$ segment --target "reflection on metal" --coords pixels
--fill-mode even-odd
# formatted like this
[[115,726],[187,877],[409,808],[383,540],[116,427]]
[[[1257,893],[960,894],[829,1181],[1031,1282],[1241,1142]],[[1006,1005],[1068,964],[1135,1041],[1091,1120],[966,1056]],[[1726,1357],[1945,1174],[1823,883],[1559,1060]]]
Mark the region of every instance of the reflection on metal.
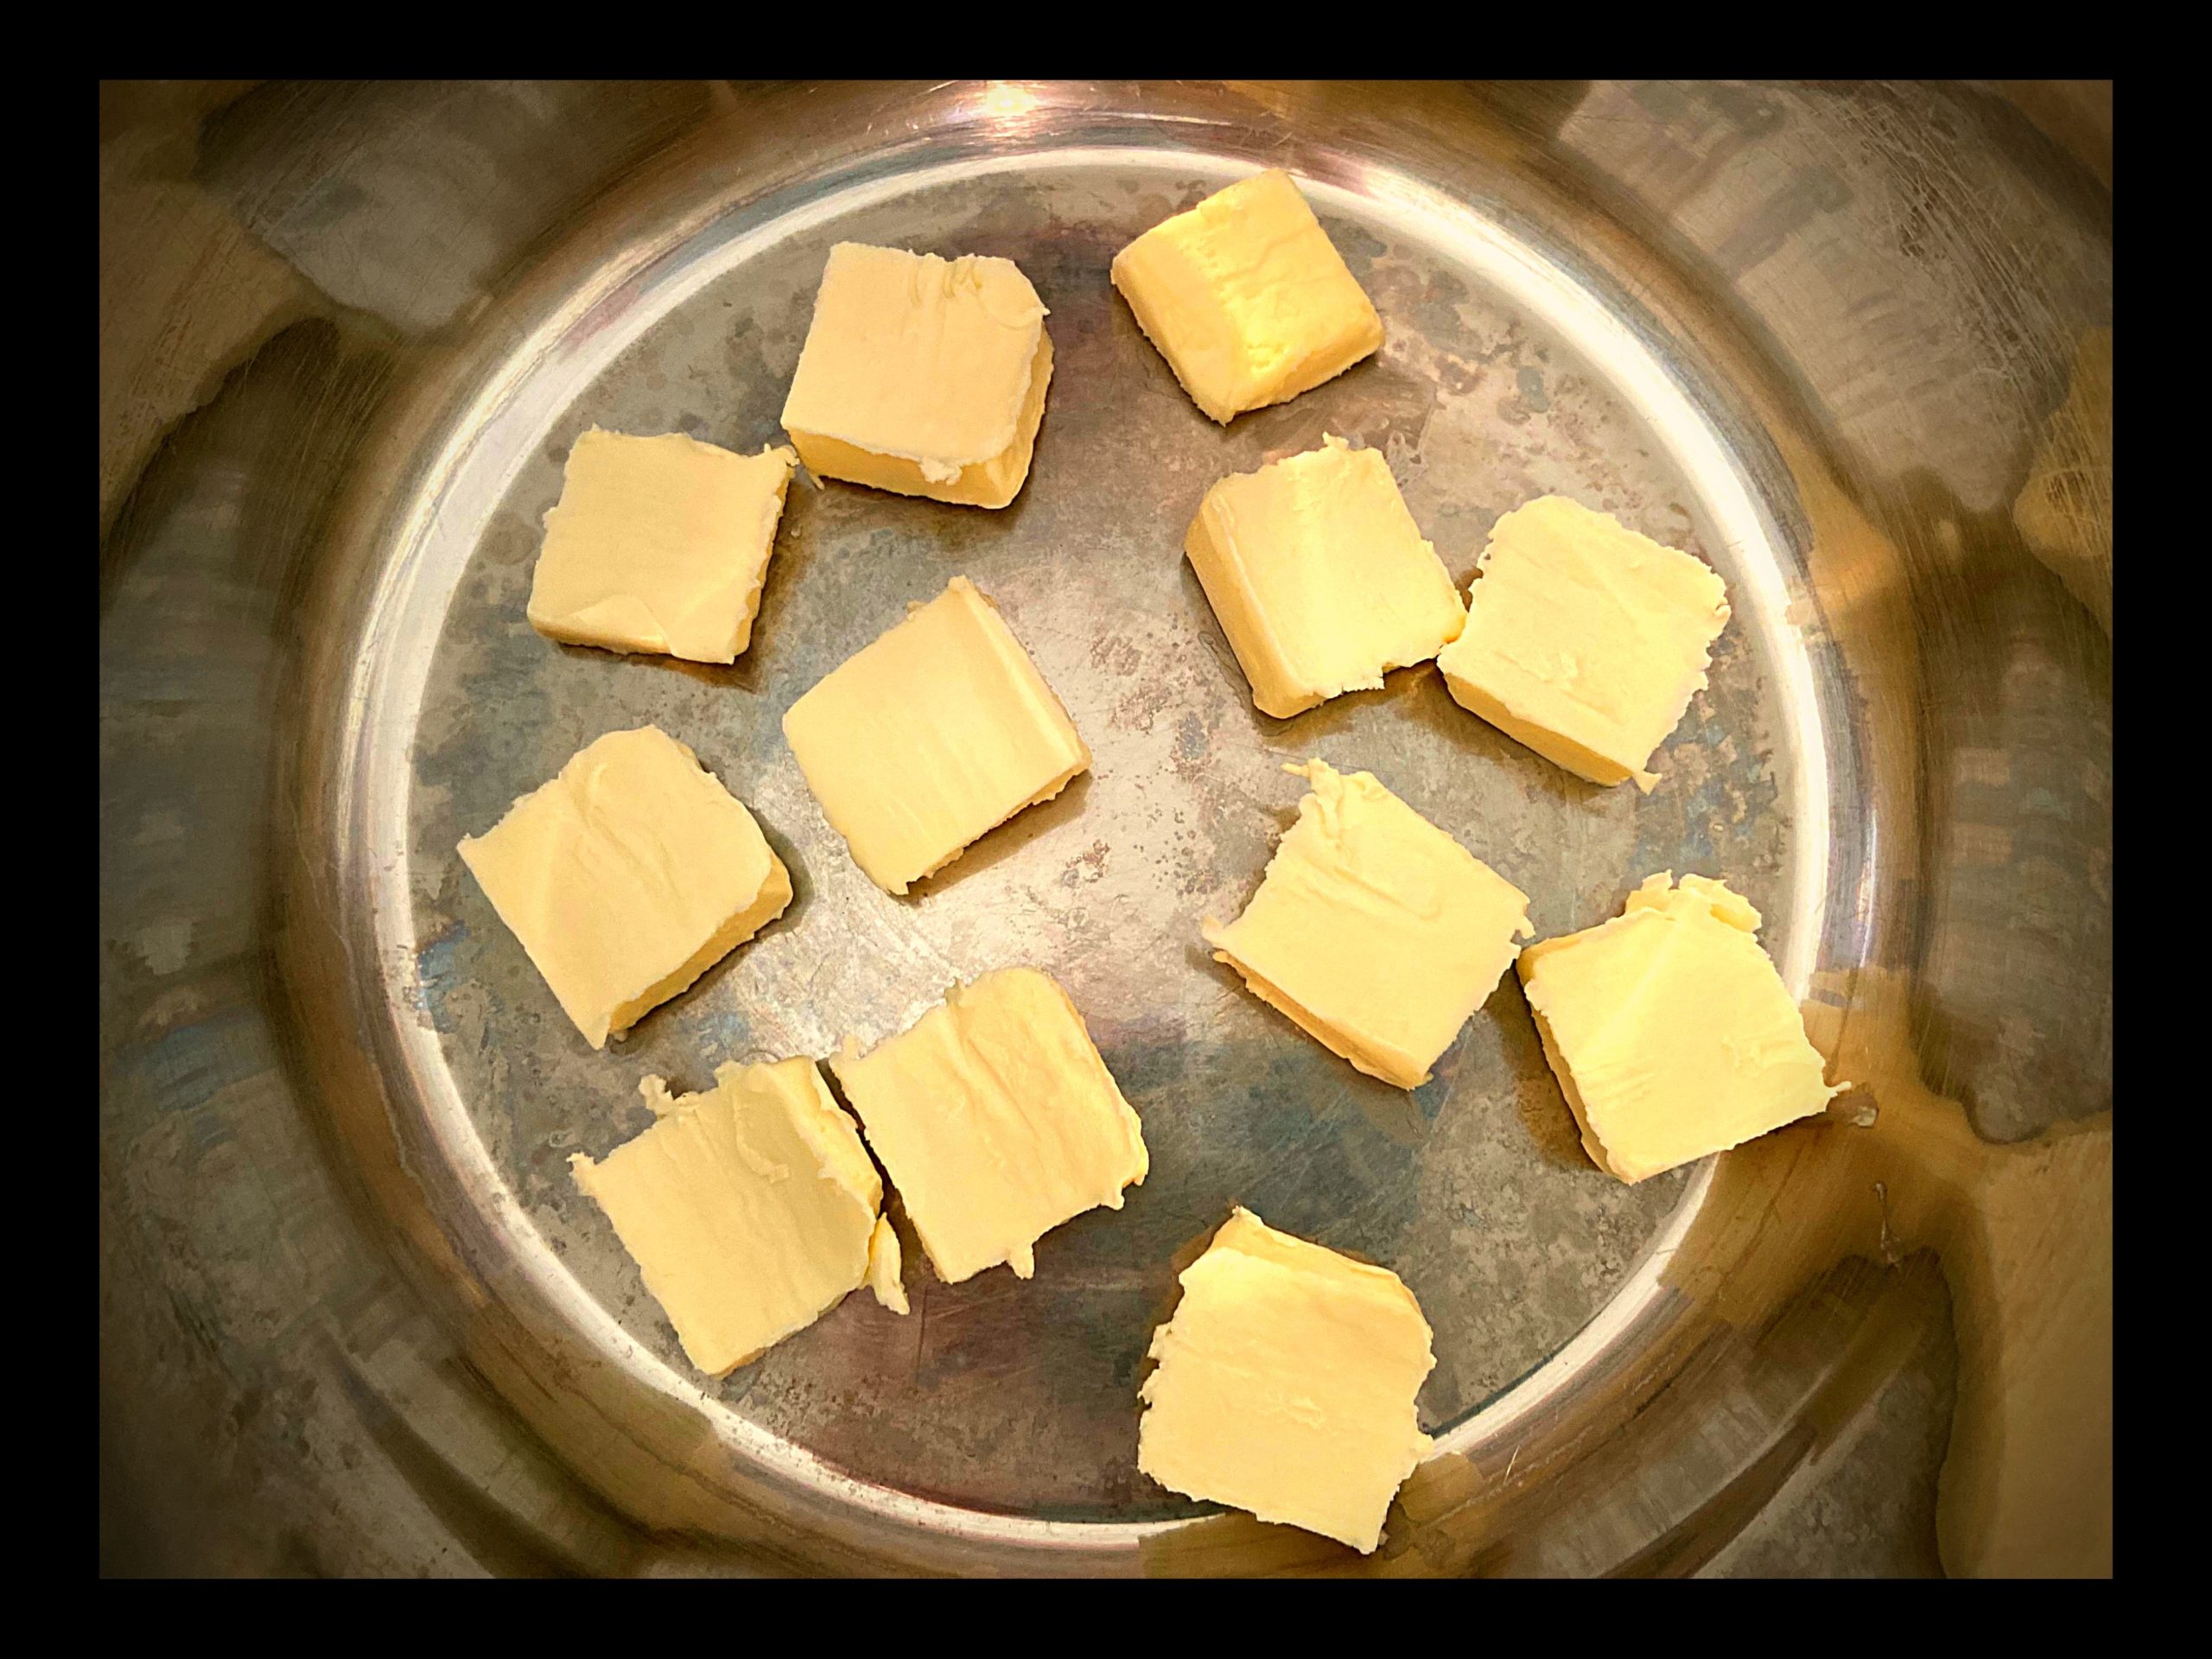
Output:
[[[102,1562],[116,1571],[1924,1572],[2107,1570],[2110,1567],[2110,199],[1993,92],[1961,88],[985,86],[230,90],[200,99],[103,92],[105,246],[214,224],[297,273],[237,297],[181,279],[163,302],[226,369],[111,505],[103,440]],[[963,976],[1021,959],[1063,978],[1146,1122],[1154,1174],[1128,1203],[1049,1236],[1033,1283],[934,1284],[918,1266],[906,1321],[857,1300],[721,1382],[696,1377],[564,1166],[634,1131],[636,1077],[883,1035]],[[1769,941],[1850,1094],[1826,1118],[1633,1190],[1580,1160],[1516,988],[1503,988],[1412,1096],[1352,1074],[1236,991],[1197,944],[1198,917],[1241,902],[1294,796],[1274,767],[1309,753],[1376,771],[1531,893],[1541,933],[1589,924],[1653,868],[1725,870],[1770,916]],[[1286,722],[1256,715],[1177,547],[1204,487],[1331,429],[1380,447],[1461,581],[1499,512],[1564,489],[1710,559],[1730,581],[1738,619],[1649,798],[1579,785],[1459,712],[1426,669]],[[823,251],[839,238],[1016,257],[1052,307],[1058,370],[1029,487],[1001,515],[828,487],[793,492],[753,651],[727,671],[550,646],[521,621],[521,595],[567,442],[590,422],[756,447],[771,435]],[[1438,1331],[1423,1421],[1440,1438],[1375,1559],[1180,1501],[1135,1473],[1135,1388],[1176,1267],[1234,1202],[1404,1274]],[[788,916],[605,1055],[582,1048],[451,852],[599,731],[651,718],[685,740],[755,810],[798,880]],[[1095,774],[900,902],[860,879],[790,767],[775,721],[799,690],[956,571],[998,598],[1097,753]],[[1122,241],[1255,162],[1293,167],[1391,329],[1379,359],[1224,432],[1192,410],[1103,280]],[[191,376],[103,372],[104,425],[124,457]],[[2104,493],[2036,487],[2087,452]]]

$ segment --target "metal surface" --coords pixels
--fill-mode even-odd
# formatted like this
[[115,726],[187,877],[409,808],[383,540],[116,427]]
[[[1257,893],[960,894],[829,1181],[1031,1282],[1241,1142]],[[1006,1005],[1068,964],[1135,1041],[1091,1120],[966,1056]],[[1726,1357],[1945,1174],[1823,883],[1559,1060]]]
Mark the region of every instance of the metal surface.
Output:
[[[2108,196],[2038,100],[1972,88],[989,86],[111,89],[103,95],[104,340],[136,282],[236,367],[111,350],[103,363],[103,1560],[114,1571],[2096,1571],[2109,1569],[2110,581]],[[887,1034],[962,977],[1020,961],[1065,982],[1145,1124],[1154,1170],[1128,1203],[1049,1235],[1033,1281],[938,1285],[916,1264],[906,1321],[858,1299],[730,1378],[702,1385],[565,1163],[642,1127],[635,1081]],[[1768,913],[1767,942],[1852,1093],[1816,1122],[1633,1189],[1587,1166],[1510,982],[1410,1096],[1351,1071],[1243,993],[1197,943],[1198,918],[1242,905],[1298,791],[1281,760],[1367,767],[1529,891],[1540,936],[1591,924],[1654,868],[1725,873]],[[1325,429],[1382,448],[1458,580],[1500,512],[1559,489],[1712,561],[1737,613],[1650,798],[1580,785],[1456,709],[1428,668],[1284,722],[1259,715],[1178,549],[1211,481],[1316,442]],[[520,613],[565,446],[588,423],[754,447],[771,438],[825,248],[839,238],[1015,257],[1049,305],[1058,368],[1028,487],[997,515],[830,486],[793,489],[752,650],[728,671],[550,645]],[[1135,1472],[1135,1386],[1175,1274],[1231,1204],[1400,1270],[1438,1332],[1422,1421],[1440,1438],[1376,1560],[1176,1498]],[[451,850],[599,732],[652,719],[753,806],[796,879],[787,916],[603,1055],[578,1039]],[[775,722],[798,691],[957,572],[996,597],[1097,753],[1094,773],[899,901],[861,879],[798,780]],[[1382,356],[1294,403],[1218,429],[1191,407],[1104,280],[1128,238],[1261,160],[1294,168],[1389,327]],[[168,399],[199,403],[132,476],[128,449]],[[211,1427],[179,1467],[153,1455],[177,1414]]]

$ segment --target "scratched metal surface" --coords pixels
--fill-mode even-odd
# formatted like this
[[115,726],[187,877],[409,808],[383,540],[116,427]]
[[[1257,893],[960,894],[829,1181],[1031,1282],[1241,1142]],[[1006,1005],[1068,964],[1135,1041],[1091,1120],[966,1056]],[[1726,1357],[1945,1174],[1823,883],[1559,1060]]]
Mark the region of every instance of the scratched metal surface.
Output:
[[[2111,1527],[2111,234],[2108,84],[1645,83],[159,84],[101,90],[100,1559],[118,1573],[1828,1573],[2109,1572]],[[702,1386],[562,1165],[635,1130],[639,1074],[696,1084],[726,1054],[810,1052],[896,1028],[963,973],[1033,960],[1065,979],[1146,1121],[1154,1173],[1127,1205],[1049,1236],[1032,1284],[999,1273],[948,1294],[911,1261],[912,1319],[852,1302],[739,1377]],[[1751,893],[1815,1041],[1859,1087],[1820,1120],[1632,1192],[1585,1167],[1510,982],[1413,1097],[1361,1079],[1247,997],[1198,950],[1197,920],[1243,902],[1297,791],[1275,763],[1313,753],[1376,772],[1531,892],[1545,933],[1600,918],[1651,868],[1717,868]],[[1586,790],[1456,709],[1426,669],[1284,724],[1255,715],[1175,545],[1204,486],[1328,429],[1382,446],[1457,577],[1498,511],[1546,488],[1578,493],[1713,561],[1737,604],[1711,687],[1660,757],[1657,794]],[[1062,365],[1021,504],[1000,516],[796,487],[753,653],[728,672],[564,651],[528,633],[520,595],[563,448],[587,420],[758,445],[772,424],[823,245],[837,235],[1012,254],[1045,291]],[[1236,1515],[1200,1516],[1133,1476],[1136,1360],[1182,1256],[1233,1201],[1404,1272],[1437,1326],[1441,1363],[1421,1406],[1438,1437],[1372,1558]],[[760,813],[799,881],[790,915],[604,1056],[584,1051],[451,853],[600,730],[648,717],[683,736]],[[773,716],[809,679],[958,569],[1000,598],[1098,753],[1096,775],[996,834],[906,902],[862,885],[790,769]],[[1224,434],[1191,409],[1103,281],[1118,242],[1233,173],[1274,162],[1296,170],[1391,327],[1382,358]]]
[[[825,1054],[849,1033],[868,1044],[907,1025],[953,981],[1016,962],[1045,967],[1068,988],[1145,1126],[1153,1170],[1122,1211],[1087,1214],[1044,1241],[1033,1283],[1001,1270],[947,1287],[918,1264],[905,1321],[860,1297],[707,1391],[748,1421],[874,1484],[969,1509],[1094,1522],[1184,1516],[1195,1506],[1140,1477],[1134,1461],[1140,1361],[1188,1252],[1240,1202],[1292,1231],[1390,1265],[1411,1284],[1437,1334],[1421,1420],[1443,1433],[1553,1354],[1608,1302],[1688,1189],[1688,1171],[1627,1188],[1583,1158],[1516,984],[1501,985],[1423,1087],[1409,1095],[1356,1072],[1247,995],[1199,942],[1200,918],[1232,915],[1249,895],[1300,787],[1279,767],[1312,755],[1375,773],[1527,892],[1540,937],[1595,924],[1654,869],[1726,874],[1773,916],[1777,949],[1791,929],[1788,721],[1750,626],[1733,625],[1649,796],[1576,780],[1457,708],[1430,666],[1286,721],[1260,715],[1179,548],[1209,484],[1340,433],[1386,452],[1417,518],[1463,587],[1496,517],[1539,493],[1563,491],[1712,561],[1756,603],[1666,432],[1654,429],[1544,315],[1470,269],[1452,238],[1378,222],[1340,194],[1325,223],[1388,323],[1381,357],[1294,401],[1218,429],[1191,405],[1107,281],[1116,249],[1221,182],[1222,168],[1135,154],[925,181],[849,207],[832,194],[734,258],[717,224],[670,253],[660,293],[621,315],[626,345],[536,426],[505,430],[472,464],[514,468],[452,595],[419,710],[410,830],[416,991],[473,1132],[562,1267],[653,1355],[684,1370],[671,1334],[606,1222],[569,1178],[571,1153],[601,1155],[652,1121],[635,1090],[648,1072],[702,1087],[718,1061]],[[792,490],[752,649],[728,671],[549,645],[524,620],[531,569],[569,442],[583,429],[682,432],[748,452],[772,438],[827,248],[837,239],[1015,259],[1049,307],[1058,367],[1033,475],[1013,508],[992,514],[836,485]],[[596,735],[649,721],[679,737],[755,811],[795,874],[785,917],[604,1055],[582,1041],[452,850]],[[779,732],[791,701],[957,573],[999,601],[1096,754],[1091,775],[985,839],[915,896],[891,899],[865,880],[813,804]]]

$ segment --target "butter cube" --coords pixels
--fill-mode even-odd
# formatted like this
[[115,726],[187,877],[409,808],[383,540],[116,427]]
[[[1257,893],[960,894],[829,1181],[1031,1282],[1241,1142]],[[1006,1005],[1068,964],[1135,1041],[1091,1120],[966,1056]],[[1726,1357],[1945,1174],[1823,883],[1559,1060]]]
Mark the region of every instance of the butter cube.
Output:
[[1731,616],[1723,581],[1700,560],[1626,529],[1616,518],[1562,497],[1548,495],[1503,516],[1494,528],[1470,592],[1466,626],[1437,659],[1452,695],[1459,703],[1552,761],[1596,784],[1614,785],[1631,777],[1646,793],[1659,781],[1645,765],[1706,682],[1711,647]]
[[956,1283],[1004,1262],[1024,1280],[1034,1274],[1033,1244],[1046,1232],[1092,1207],[1122,1208],[1123,1187],[1142,1182],[1149,1165],[1140,1124],[1090,1039],[1083,1019],[1058,983],[1040,971],[1022,968],[992,972],[954,990],[912,1027],[862,1054],[850,1038],[830,1064],[864,1126],[868,1140],[900,1192],[920,1241],[941,1281]]
[[1762,920],[1755,909],[1717,880],[1661,873],[1630,893],[1622,915],[1588,930],[1531,944],[1520,955],[1518,968],[1543,1046],[1594,1163],[1626,1183],[1635,1183],[1818,1112],[1848,1084],[1826,1085],[1823,1058],[1807,1039],[1799,1010],[1754,935]]
[[817,477],[840,479],[890,492],[995,509],[1010,504],[1026,480],[1053,365],[1045,308],[1029,281],[1011,260],[973,255],[953,259],[842,242],[831,249],[782,418],[802,460]]
[[635,437],[593,428],[576,440],[565,465],[562,496],[548,518],[526,615],[535,629],[550,639],[619,652],[667,654],[697,662],[730,664],[747,648],[795,456],[786,447],[746,457],[680,434]]
[[1226,929],[1209,915],[1202,931],[1220,961],[1239,972],[1249,989],[1361,1071],[1408,1090],[1421,1084],[1469,1016],[1486,1000],[1517,954],[1515,936],[1528,936],[1527,896],[1363,772],[1346,777],[1315,759],[1285,769],[1312,784],[1244,913]]
[[1127,300],[1140,326],[1203,412],[1224,425],[1240,412],[1286,401],[1335,376],[1378,349],[1384,340],[1380,318],[1288,175],[1272,168],[1236,183],[1160,224],[1122,249],[1111,263],[1111,280]]
[[1183,1294],[1170,1321],[1156,1329],[1149,1353],[1158,1365],[1141,1387],[1139,1470],[1168,1489],[1328,1536],[1366,1554],[1376,1548],[1391,1499],[1432,1446],[1419,1427],[1415,1395],[1434,1363],[1431,1332],[1410,1289],[1394,1274],[1270,1228],[1240,1207],[1180,1279]]
[[1221,480],[1209,491],[1186,536],[1185,550],[1264,713],[1286,718],[1347,690],[1380,688],[1387,671],[1428,660],[1459,633],[1465,616],[1451,577],[1412,518],[1383,456],[1325,434],[1322,448]]
[[717,1376],[812,1323],[870,1277],[872,1241],[880,1223],[881,1184],[851,1119],[834,1103],[813,1062],[803,1058],[762,1065],[720,1066],[710,1090],[671,1098],[662,1078],[646,1077],[640,1088],[659,1121],[598,1162],[581,1154],[569,1160],[574,1179],[606,1213],[695,1366]]
[[652,726],[607,734],[575,754],[552,781],[519,799],[486,835],[461,841],[458,851],[504,923],[518,938],[573,1022],[594,1048],[689,986],[714,963],[782,913],[793,894],[788,874],[747,809],[701,767],[691,750]]
[[783,717],[783,732],[810,790],[864,874],[895,895],[948,864],[977,838],[1027,807],[1050,799],[1090,765],[1090,753],[1033,663],[990,601],[964,577],[954,577],[945,590],[842,664],[798,699]]

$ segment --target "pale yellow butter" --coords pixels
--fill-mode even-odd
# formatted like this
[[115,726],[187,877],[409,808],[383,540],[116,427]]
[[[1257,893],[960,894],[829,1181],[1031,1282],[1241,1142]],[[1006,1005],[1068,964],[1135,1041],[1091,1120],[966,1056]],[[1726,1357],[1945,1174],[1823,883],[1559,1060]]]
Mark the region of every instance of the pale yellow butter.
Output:
[[1206,917],[1203,935],[1252,992],[1362,1071],[1407,1090],[1417,1087],[1515,960],[1516,936],[1529,935],[1525,894],[1384,788],[1370,772],[1344,775],[1318,760],[1285,769],[1312,783],[1248,907],[1229,927]]
[[863,1054],[851,1039],[830,1063],[885,1168],[940,1280],[954,1283],[1004,1262],[1025,1280],[1034,1273],[1033,1245],[1046,1231],[1094,1207],[1122,1208],[1123,1187],[1142,1181],[1149,1166],[1140,1123],[1092,1042],[1080,1014],[1056,982],[1026,967],[992,972],[954,990],[912,1027]]
[[1590,781],[1610,785],[1631,778],[1647,792],[1659,781],[1646,767],[1653,753],[1678,724],[1693,695],[1706,685],[1710,649],[1731,616],[1724,583],[1702,561],[1624,528],[1616,518],[1566,498],[1548,495],[1503,516],[1494,528],[1470,592],[1466,626],[1436,659],[1455,701],[1547,758]]
[[893,1312],[902,1315],[909,1313],[909,1302],[903,1287],[901,1247],[887,1217],[878,1219],[869,1243],[866,1281],[877,1300]]
[[1465,616],[1450,575],[1419,530],[1382,454],[1325,434],[1322,448],[1219,480],[1209,492],[1186,535],[1185,550],[1251,686],[1255,704],[1269,715],[1286,718],[1350,690],[1380,688],[1387,671],[1428,660],[1459,633]]
[[1434,1363],[1431,1332],[1410,1289],[1394,1274],[1272,1229],[1240,1207],[1180,1279],[1182,1295],[1171,1319],[1155,1331],[1149,1354],[1158,1365],[1141,1387],[1139,1470],[1168,1489],[1326,1535],[1366,1554],[1376,1548],[1392,1497],[1432,1446],[1419,1425],[1415,1395]]
[[783,717],[783,732],[811,791],[868,878],[894,895],[946,865],[981,836],[1027,806],[1052,798],[1090,764],[1090,753],[1033,662],[989,600],[963,577],[954,577],[945,590],[852,657],[798,699]]
[[625,652],[660,653],[705,663],[730,664],[748,647],[795,455],[785,447],[745,457],[680,434],[640,437],[594,429],[577,438],[565,464],[562,496],[548,518],[526,614],[536,631],[555,639]]
[[462,839],[458,851],[505,924],[518,938],[568,1015],[594,1048],[689,986],[709,967],[781,913],[793,895],[789,876],[747,809],[701,767],[691,750],[652,726],[605,734],[574,756],[552,781],[521,798],[484,836]]
[[955,259],[842,242],[831,249],[782,418],[800,457],[816,475],[953,503],[1001,508],[1011,503],[1027,475],[1053,365],[1045,308],[1027,276],[1008,259],[975,255]]
[[723,1064],[710,1090],[673,1098],[658,1077],[640,1085],[659,1121],[598,1161],[580,1154],[570,1160],[574,1179],[606,1213],[691,1361],[702,1371],[719,1376],[810,1324],[869,1277],[882,1193],[880,1179],[849,1117],[835,1104],[813,1062],[804,1058],[763,1065]]
[[1223,424],[1242,411],[1284,402],[1343,372],[1382,346],[1384,331],[1375,309],[1287,173],[1273,168],[1236,183],[1160,224],[1122,249],[1111,263],[1111,279],[1198,407]]
[[1759,913],[1720,881],[1686,874],[1678,887],[1662,872],[1630,895],[1621,916],[1585,931],[1529,945],[1517,966],[1545,1048],[1593,1162],[1632,1184],[1818,1112],[1847,1084],[1827,1085],[1822,1058],[1806,1038],[1801,1014],[1756,938]]

